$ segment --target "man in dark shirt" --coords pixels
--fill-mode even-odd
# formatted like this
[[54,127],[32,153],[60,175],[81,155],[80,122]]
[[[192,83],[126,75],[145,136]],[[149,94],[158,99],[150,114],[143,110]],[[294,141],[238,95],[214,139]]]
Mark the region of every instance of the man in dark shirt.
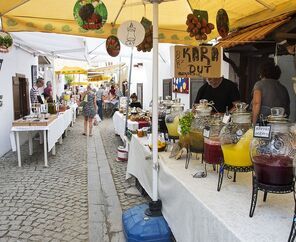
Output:
[[197,94],[195,101],[195,103],[200,103],[198,102],[202,99],[207,99],[209,102],[212,101],[214,102],[214,106],[218,112],[223,113],[227,112],[226,111],[226,106],[230,111],[233,107],[235,102],[237,102],[240,100],[240,96],[239,91],[236,84],[233,82],[223,77],[219,77],[221,78],[209,78],[205,84],[200,88]]

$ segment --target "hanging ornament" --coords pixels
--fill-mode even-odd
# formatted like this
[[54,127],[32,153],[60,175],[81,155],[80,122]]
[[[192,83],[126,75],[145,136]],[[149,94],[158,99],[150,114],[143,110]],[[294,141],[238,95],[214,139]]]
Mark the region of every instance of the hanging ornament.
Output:
[[119,40],[116,36],[112,35],[108,37],[106,41],[106,48],[107,52],[111,57],[115,57],[119,55],[120,51],[120,44]]
[[138,45],[137,48],[138,51],[149,52],[150,52],[153,46],[153,29],[152,22],[146,18],[144,16],[141,21],[141,23],[143,26],[145,30],[145,35],[144,39],[141,44]]
[[207,35],[211,33],[211,31],[215,28],[214,24],[210,23],[208,23],[208,13],[207,11],[199,10],[194,10],[193,13],[187,15],[187,19],[186,24],[188,26],[187,31],[188,32],[190,33],[190,37],[195,37],[196,40],[207,40]]
[[224,38],[228,35],[229,31],[229,20],[227,12],[223,9],[219,9],[216,16],[216,24],[218,32],[222,38]]
[[7,53],[9,52],[9,48],[12,46],[13,42],[13,40],[10,34],[6,32],[0,31],[0,52],[3,53]]
[[136,21],[130,20],[129,21],[123,22],[118,29],[117,36],[121,42],[125,45],[129,47],[134,47],[139,45],[144,40],[145,34],[145,30],[142,24]]
[[78,0],[75,5],[73,11],[74,17],[76,21],[80,27],[86,30],[97,30],[101,28],[105,23],[106,22],[108,13],[105,4],[100,0]]

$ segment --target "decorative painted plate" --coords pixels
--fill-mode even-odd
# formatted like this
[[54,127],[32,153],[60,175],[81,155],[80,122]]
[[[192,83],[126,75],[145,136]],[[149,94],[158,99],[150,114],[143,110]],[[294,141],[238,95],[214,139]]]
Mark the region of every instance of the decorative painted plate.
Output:
[[73,14],[75,19],[80,27],[86,30],[97,30],[101,28],[105,23],[107,19],[108,14],[107,9],[104,3],[100,0],[78,0],[75,5],[74,7]]
[[120,51],[121,48],[119,39],[116,36],[112,35],[108,37],[106,41],[106,48],[107,52],[111,57],[115,57],[119,55]]
[[227,12],[223,9],[219,9],[216,16],[216,23],[217,29],[221,37],[224,38],[228,35],[229,31],[229,20]]

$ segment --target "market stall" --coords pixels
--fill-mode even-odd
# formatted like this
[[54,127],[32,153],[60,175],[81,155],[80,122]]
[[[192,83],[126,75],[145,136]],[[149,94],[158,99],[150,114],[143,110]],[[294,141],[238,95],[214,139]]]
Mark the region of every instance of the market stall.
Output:
[[[239,173],[236,184],[229,179],[225,179],[222,192],[217,192],[217,186],[218,176],[217,172],[209,171],[208,176],[204,179],[192,178],[194,174],[203,167],[200,160],[192,159],[187,170],[184,167],[185,159],[184,155],[179,161],[169,157],[169,152],[159,152],[159,196],[162,201],[163,207],[162,211],[177,241],[280,241],[287,241],[290,230],[291,222],[294,212],[294,200],[292,194],[282,195],[269,195],[266,202],[262,202],[263,193],[259,194],[256,213],[253,218],[249,217],[252,189],[252,173]],[[129,157],[127,172],[127,178],[131,174],[135,176],[150,196],[152,192],[152,166],[151,153],[148,147],[148,141],[146,137],[140,138],[133,134],[130,144]]]
[[10,135],[12,150],[17,152],[18,164],[21,168],[21,162],[20,139],[20,134],[27,133],[29,141],[29,154],[32,155],[33,153],[33,140],[32,142],[33,135],[37,130],[43,134],[39,137],[41,138],[43,135],[44,157],[44,165],[48,167],[48,152],[53,151],[53,154],[55,154],[55,144],[59,139],[62,144],[62,136],[69,126],[73,120],[73,109],[69,109],[64,112],[60,112],[58,115],[52,115],[47,119],[35,119],[37,118],[29,119],[31,118],[25,119],[15,120],[11,129],[11,135]]

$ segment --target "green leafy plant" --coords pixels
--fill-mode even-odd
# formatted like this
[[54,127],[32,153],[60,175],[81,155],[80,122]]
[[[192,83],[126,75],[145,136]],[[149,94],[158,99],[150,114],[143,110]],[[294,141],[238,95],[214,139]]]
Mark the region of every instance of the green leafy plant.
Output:
[[11,36],[7,33],[6,33],[3,35],[4,34],[0,35],[0,46],[3,48],[10,48],[8,47],[12,46],[13,42],[13,40]]
[[179,123],[181,131],[181,134],[184,135],[188,134],[190,131],[192,122],[194,118],[193,114],[191,113],[193,112],[186,112],[184,116],[180,118]]
[[65,80],[66,84],[70,86],[71,84],[74,80],[74,76],[72,75],[65,75]]

